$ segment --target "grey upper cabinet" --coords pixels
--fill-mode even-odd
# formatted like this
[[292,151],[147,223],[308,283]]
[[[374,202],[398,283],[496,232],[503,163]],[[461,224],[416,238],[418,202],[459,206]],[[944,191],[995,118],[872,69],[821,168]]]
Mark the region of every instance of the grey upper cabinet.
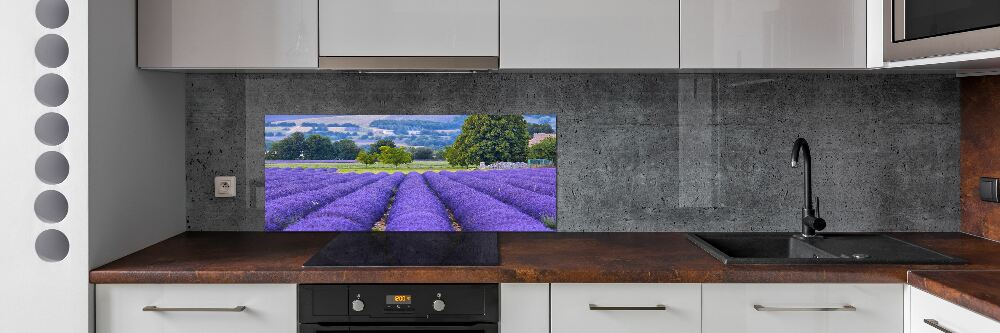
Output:
[[500,4],[500,69],[678,69],[679,4],[677,0],[509,0],[502,0]]
[[881,2],[861,0],[805,0],[787,1],[765,0],[681,0],[681,29],[680,46],[681,68],[720,68],[749,69],[789,68],[794,69],[819,69],[864,68],[881,66]]
[[161,69],[227,69],[272,69],[318,68],[318,25],[317,0],[138,0],[138,64],[140,68]]

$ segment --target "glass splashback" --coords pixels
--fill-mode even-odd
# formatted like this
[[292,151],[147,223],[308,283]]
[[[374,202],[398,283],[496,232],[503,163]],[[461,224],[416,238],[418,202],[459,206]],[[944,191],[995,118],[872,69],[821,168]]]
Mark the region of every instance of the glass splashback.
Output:
[[269,231],[426,231],[445,232],[470,231],[516,231],[543,232],[556,230],[556,117],[552,115],[266,115],[264,121],[264,230]]

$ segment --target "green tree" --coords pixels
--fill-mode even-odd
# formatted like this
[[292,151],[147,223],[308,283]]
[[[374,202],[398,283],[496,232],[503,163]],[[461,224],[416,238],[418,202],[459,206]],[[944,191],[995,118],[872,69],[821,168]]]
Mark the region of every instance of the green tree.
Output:
[[305,139],[303,149],[303,158],[307,160],[330,160],[335,158],[335,147],[329,138],[318,134],[312,134]]
[[360,163],[367,165],[369,165],[373,164],[377,162],[377,155],[373,154],[370,154],[364,151],[360,151],[356,156],[356,160]]
[[333,143],[333,147],[334,157],[331,159],[342,160],[348,160],[356,158],[356,157],[361,150],[356,144],[355,142],[349,139],[343,139],[337,141]]
[[447,146],[443,151],[443,157],[450,165],[455,166],[469,166],[469,161],[468,154],[464,151],[456,148],[453,144],[452,146]]
[[529,134],[544,133],[554,133],[554,130],[549,123],[539,124],[530,124],[529,122],[528,127]]
[[303,133],[296,132],[283,139],[274,142],[271,146],[271,151],[265,156],[269,159],[276,160],[294,160],[301,159],[303,154],[305,137]]
[[412,162],[414,156],[401,147],[394,147],[382,146],[380,148],[380,152],[378,156],[378,160],[383,163],[388,164],[395,166],[402,164],[406,164]]
[[395,142],[390,139],[380,139],[370,145],[368,150],[369,154],[376,154],[380,153],[380,147],[387,146],[392,148],[396,148]]
[[446,158],[451,165],[473,165],[483,162],[487,164],[498,162],[526,162],[528,143],[530,136],[527,129],[527,123],[521,115],[470,115],[465,121],[462,127],[461,133],[446,153]]
[[411,147],[406,150],[413,155],[413,160],[432,160],[434,157],[434,152],[432,149],[425,147]]
[[446,149],[444,148],[437,150],[434,151],[433,156],[433,160],[445,160],[445,157]]
[[548,137],[533,145],[529,146],[527,155],[528,159],[544,159],[551,160],[555,165],[557,154],[557,145],[555,137]]

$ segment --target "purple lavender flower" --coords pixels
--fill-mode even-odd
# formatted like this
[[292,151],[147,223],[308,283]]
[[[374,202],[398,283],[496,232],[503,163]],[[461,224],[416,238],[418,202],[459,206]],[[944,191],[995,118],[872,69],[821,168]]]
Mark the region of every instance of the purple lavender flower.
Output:
[[450,219],[444,206],[435,194],[428,188],[422,175],[415,172],[408,174],[399,187],[387,220],[386,231],[453,231]]
[[465,231],[553,231],[546,227],[538,220],[527,215],[516,208],[510,206],[476,190],[435,172],[428,171],[423,174],[431,188],[438,193],[439,197],[451,210],[453,214]]
[[278,174],[265,176],[265,201],[271,200],[301,192],[319,189],[336,183],[347,182],[357,178],[357,174],[346,174],[315,172],[308,173],[292,172],[283,172]]
[[442,172],[442,174],[465,185],[488,195],[502,202],[518,208],[525,213],[536,218],[540,221],[548,221],[553,224],[556,221],[557,213],[556,199],[551,196],[544,195],[520,188],[501,182],[475,177],[470,175],[466,172],[460,172],[456,173],[448,172]]
[[284,230],[291,231],[370,231],[373,226],[384,214],[394,190],[405,177],[401,172],[385,176],[384,172],[379,180],[340,198],[307,215],[304,219],[290,225]]
[[516,173],[499,173],[495,171],[471,171],[466,173],[468,174],[477,177],[506,183],[510,185],[542,194],[555,197],[556,193],[556,186],[545,182],[522,176]]
[[318,208],[381,178],[386,174],[375,175],[365,174],[348,182],[334,184],[319,189],[301,192],[272,200],[265,201],[265,231],[278,231],[282,229]]

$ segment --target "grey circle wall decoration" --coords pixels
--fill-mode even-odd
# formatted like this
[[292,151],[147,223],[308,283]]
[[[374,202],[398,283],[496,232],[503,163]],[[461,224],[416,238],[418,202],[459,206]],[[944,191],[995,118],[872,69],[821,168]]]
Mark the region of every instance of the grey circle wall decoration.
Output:
[[36,18],[39,23],[46,28],[53,29],[61,27],[68,20],[69,8],[65,0],[40,0],[36,5],[35,12]]
[[48,34],[43,36],[36,42],[35,51],[35,55],[38,62],[44,66],[50,68],[55,68],[64,64],[68,58],[69,49],[66,40],[61,36],[54,34]]
[[69,128],[69,124],[65,117],[57,113],[50,112],[42,115],[36,122],[35,127],[35,134],[37,139],[44,144],[51,146],[58,145],[65,141],[68,136]]
[[56,74],[50,73],[42,76],[37,80],[34,88],[34,92],[37,100],[42,104],[49,107],[57,107],[64,103],[68,97],[69,89],[68,85],[64,78]]
[[58,152],[53,151],[49,151],[42,154],[36,161],[35,168],[36,176],[44,183],[51,185],[62,183],[68,176],[69,166],[68,161],[64,155]]
[[37,217],[44,222],[51,223],[58,223],[65,219],[68,213],[68,202],[65,196],[60,192],[53,190],[47,190],[38,195],[34,203],[34,209]]
[[37,255],[43,260],[49,262],[57,262],[62,260],[68,255],[70,243],[65,234],[58,230],[53,229],[49,229],[40,233],[37,237],[35,243],[35,250]]

